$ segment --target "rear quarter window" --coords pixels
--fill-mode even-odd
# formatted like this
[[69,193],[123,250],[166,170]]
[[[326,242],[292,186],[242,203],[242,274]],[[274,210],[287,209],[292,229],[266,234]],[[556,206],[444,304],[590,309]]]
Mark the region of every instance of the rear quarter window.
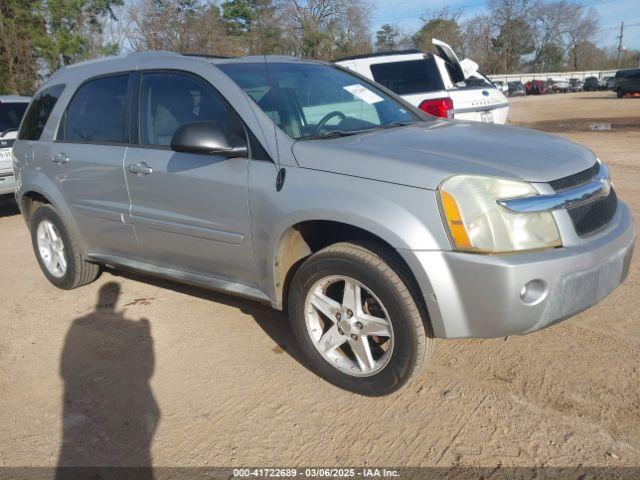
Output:
[[428,57],[420,60],[415,60],[374,64],[370,66],[374,80],[398,94],[410,94],[428,92],[442,90],[444,86],[436,65],[432,58]]
[[18,140],[39,140],[51,113],[64,89],[64,85],[55,85],[44,90],[37,94],[31,103],[25,115],[18,134]]

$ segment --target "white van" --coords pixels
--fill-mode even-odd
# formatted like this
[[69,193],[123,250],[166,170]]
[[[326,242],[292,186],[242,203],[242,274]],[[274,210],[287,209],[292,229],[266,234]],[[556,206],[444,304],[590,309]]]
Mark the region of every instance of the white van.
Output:
[[508,115],[509,105],[507,97],[478,71],[478,65],[469,59],[459,60],[449,45],[433,38],[439,55],[424,53],[418,50],[407,50],[355,56],[338,59],[334,63],[358,73],[383,85],[401,96],[413,105],[428,113],[440,117],[505,124]]

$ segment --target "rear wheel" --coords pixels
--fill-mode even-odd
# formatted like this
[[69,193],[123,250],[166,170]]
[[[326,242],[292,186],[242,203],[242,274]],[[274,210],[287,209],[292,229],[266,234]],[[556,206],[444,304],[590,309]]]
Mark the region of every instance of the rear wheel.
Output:
[[622,89],[618,89],[616,93],[617,94],[617,98],[622,98],[624,97],[624,93]]
[[399,269],[392,262],[370,249],[350,243],[337,243],[310,256],[300,267],[293,278],[289,296],[289,315],[293,330],[311,366],[320,376],[339,387],[365,395],[376,396],[388,394],[398,389],[416,374],[424,359],[432,352],[434,341],[426,336],[425,324],[419,308],[408,288],[398,274]]
[[77,242],[72,237],[54,208],[50,205],[42,205],[33,213],[30,223],[30,228],[33,247],[39,264],[44,274],[51,283],[62,289],[72,289],[94,281],[100,275],[100,266],[83,260]]

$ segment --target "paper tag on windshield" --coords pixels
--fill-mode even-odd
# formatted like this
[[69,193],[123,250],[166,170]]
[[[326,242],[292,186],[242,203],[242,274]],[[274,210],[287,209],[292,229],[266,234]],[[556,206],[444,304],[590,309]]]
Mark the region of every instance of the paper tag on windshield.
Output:
[[358,84],[345,86],[342,88],[365,102],[369,104],[374,104],[383,101],[384,99],[362,85]]

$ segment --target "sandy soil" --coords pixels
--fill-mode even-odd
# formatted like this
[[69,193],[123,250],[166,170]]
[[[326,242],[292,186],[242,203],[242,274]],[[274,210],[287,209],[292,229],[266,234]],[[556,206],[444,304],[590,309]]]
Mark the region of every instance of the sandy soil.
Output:
[[[2,201],[0,211],[0,466],[49,466],[72,463],[169,466],[312,465],[480,466],[589,465],[639,466],[640,462],[640,299],[639,256],[635,257],[628,280],[605,301],[575,318],[532,335],[491,340],[438,341],[436,354],[416,381],[396,394],[380,399],[361,398],[328,385],[303,366],[284,318],[268,308],[235,298],[109,270],[94,284],[70,292],[52,287],[38,269],[26,228],[12,201]],[[611,165],[618,194],[631,205],[637,219],[640,214],[640,128],[613,128],[608,131],[590,131],[582,126],[554,128],[552,124],[623,120],[630,125],[640,121],[640,99],[617,100],[611,93],[587,93],[513,99],[511,119],[516,123],[549,122],[543,126],[588,146]]]

